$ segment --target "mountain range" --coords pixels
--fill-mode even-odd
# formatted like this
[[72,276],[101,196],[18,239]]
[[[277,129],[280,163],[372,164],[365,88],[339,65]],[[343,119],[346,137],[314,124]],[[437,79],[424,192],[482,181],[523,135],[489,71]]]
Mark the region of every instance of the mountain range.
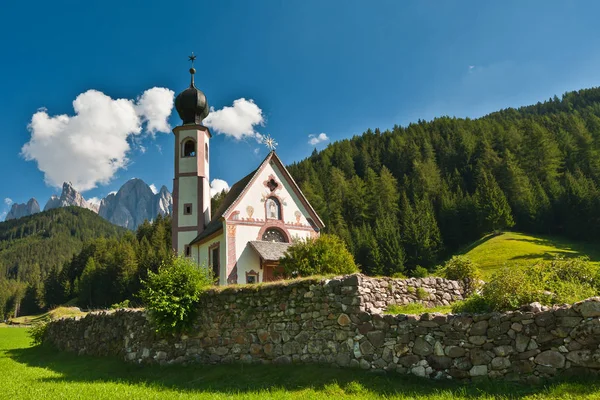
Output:
[[[172,195],[164,185],[156,195],[143,180],[135,178],[128,181],[116,192],[110,194],[98,203],[88,202],[70,183],[64,182],[60,196],[52,195],[44,207],[44,211],[71,206],[75,206],[91,210],[113,224],[134,230],[146,220],[154,220],[158,214],[165,215],[170,214],[172,210]],[[10,211],[7,215],[6,220],[16,219],[38,213],[42,210],[36,199],[32,198],[25,204],[13,204]]]

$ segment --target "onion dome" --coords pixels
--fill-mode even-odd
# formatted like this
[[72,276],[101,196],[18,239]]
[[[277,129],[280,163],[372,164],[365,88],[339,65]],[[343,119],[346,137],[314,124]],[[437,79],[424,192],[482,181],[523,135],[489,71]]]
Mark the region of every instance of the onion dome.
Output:
[[195,87],[194,80],[194,76],[196,71],[193,67],[193,61],[197,58],[192,54],[189,58],[192,63],[192,68],[190,68],[191,80],[190,86],[178,95],[175,100],[175,106],[178,113],[184,124],[201,124],[203,119],[207,117],[209,113],[209,106],[206,97],[203,92]]

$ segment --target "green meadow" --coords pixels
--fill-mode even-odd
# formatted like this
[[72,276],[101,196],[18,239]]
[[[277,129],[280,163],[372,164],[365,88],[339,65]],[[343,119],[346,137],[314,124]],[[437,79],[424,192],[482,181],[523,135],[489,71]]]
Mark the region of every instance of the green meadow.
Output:
[[496,271],[502,268],[523,265],[530,265],[540,261],[551,259],[557,256],[561,256],[567,258],[571,257],[588,256],[592,262],[600,262],[600,245],[596,244],[572,241],[552,236],[538,235],[534,236],[515,232],[505,232],[499,235],[490,235],[484,237],[463,250],[462,254],[478,264],[482,271],[484,279],[488,278]]
[[116,359],[91,357],[59,352],[47,347],[31,347],[26,328],[0,328],[0,398],[7,399],[257,399],[449,399],[600,399],[600,382],[590,379],[579,378],[568,383],[558,381],[550,384],[533,386],[521,384],[484,381],[462,384],[451,381],[431,381],[392,374],[382,375],[359,370],[338,369],[322,366],[299,365],[285,366],[260,365],[180,366],[143,366],[128,364]]

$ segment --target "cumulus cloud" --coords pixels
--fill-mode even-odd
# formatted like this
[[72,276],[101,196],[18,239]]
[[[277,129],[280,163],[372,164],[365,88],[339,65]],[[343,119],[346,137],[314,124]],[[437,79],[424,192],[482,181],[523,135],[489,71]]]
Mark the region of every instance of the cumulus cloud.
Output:
[[89,199],[88,198],[87,202],[92,205],[97,206],[99,206],[101,202],[101,199],[97,197],[93,197]]
[[224,190],[229,191],[230,188],[227,182],[223,180],[219,179],[213,179],[211,183],[210,184],[210,191],[211,197],[213,197]]
[[232,106],[226,106],[218,111],[211,107],[210,114],[203,121],[204,125],[214,130],[218,133],[231,136],[238,140],[248,137],[253,137],[258,140],[263,137],[254,130],[257,125],[264,125],[264,119],[262,111],[254,102],[252,99],[248,100],[241,98],[234,101]]
[[5,205],[7,206],[11,206],[13,204],[13,200],[9,198],[5,198],[4,201]]
[[153,88],[144,92],[136,101],[128,99],[114,99],[97,90],[89,90],[77,96],[73,103],[74,115],[50,115],[44,108],[34,114],[28,127],[31,134],[31,140],[23,146],[21,153],[27,161],[36,161],[40,170],[45,174],[46,184],[56,187],[61,187],[63,182],[72,182],[73,186],[81,192],[94,188],[99,184],[107,184],[118,170],[127,166],[129,161],[127,156],[131,149],[130,142],[146,128],[146,132],[153,136],[157,132],[166,132],[170,130],[167,119],[172,110],[174,93],[170,90],[162,88]]
[[1,212],[0,213],[0,221],[4,221],[6,216],[7,216],[7,212],[5,211]]
[[154,185],[156,184],[150,184],[149,186],[153,193],[156,194],[158,193],[158,190],[156,186]]
[[308,143],[313,146],[318,144],[329,140],[329,137],[324,133],[319,133],[321,134],[317,135],[312,134],[308,135],[309,139]]

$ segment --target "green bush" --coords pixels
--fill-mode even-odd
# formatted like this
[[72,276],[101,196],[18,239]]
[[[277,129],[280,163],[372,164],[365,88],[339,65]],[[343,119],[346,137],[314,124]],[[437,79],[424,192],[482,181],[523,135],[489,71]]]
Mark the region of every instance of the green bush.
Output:
[[420,300],[424,300],[428,298],[429,296],[429,292],[428,292],[424,289],[420,287],[419,286],[416,290],[416,297]]
[[510,310],[532,302],[538,302],[545,305],[564,303],[572,303],[596,295],[600,286],[599,274],[599,267],[591,263],[586,258],[566,259],[558,257],[556,259],[521,268],[506,268],[493,275],[489,282],[482,288],[482,295],[491,308],[495,310]]
[[129,308],[130,306],[130,300],[127,299],[123,301],[122,302],[113,304],[110,308],[112,309],[116,309]]
[[484,313],[491,312],[492,308],[483,296],[477,293],[474,293],[466,299],[462,301],[455,302],[452,306],[452,313]]
[[198,303],[202,292],[212,286],[213,282],[212,271],[206,268],[197,266],[192,260],[180,257],[161,265],[157,273],[148,272],[148,279],[143,282],[144,287],[140,293],[140,297],[145,304],[157,331],[164,333],[181,332],[191,327],[198,312]]
[[441,276],[451,280],[465,281],[467,284],[467,290],[470,294],[474,292],[480,287],[481,274],[477,264],[476,264],[466,257],[462,256],[455,256],[448,260],[445,264],[439,271]]
[[412,277],[419,278],[424,278],[428,276],[429,276],[429,271],[424,267],[420,266],[416,266],[412,274]]
[[46,321],[41,323],[38,323],[31,326],[28,331],[28,335],[31,339],[31,345],[35,346],[43,344],[44,339],[47,331],[47,325]]
[[329,234],[323,234],[315,239],[300,240],[289,247],[285,255],[280,261],[280,265],[283,269],[284,273],[287,277],[291,277],[334,274],[338,275],[356,273],[358,269],[355,263],[352,255],[348,250],[345,244],[339,237]]
[[397,272],[392,275],[392,278],[399,279],[406,279],[407,277],[404,273],[400,272]]

